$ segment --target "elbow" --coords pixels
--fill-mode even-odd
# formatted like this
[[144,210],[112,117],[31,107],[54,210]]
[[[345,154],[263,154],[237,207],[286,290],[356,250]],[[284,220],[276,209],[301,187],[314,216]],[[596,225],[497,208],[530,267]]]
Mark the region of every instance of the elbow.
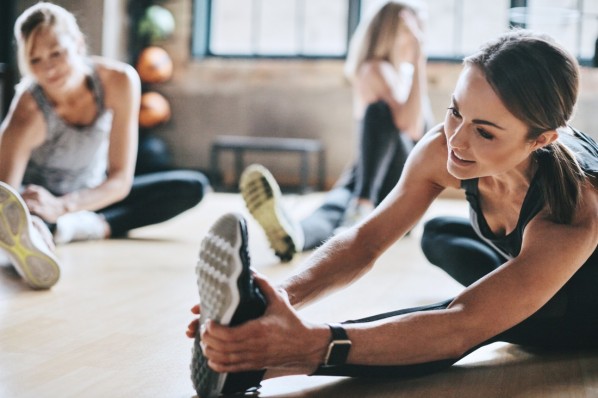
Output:
[[132,179],[131,179],[121,184],[120,194],[120,200],[122,200],[126,198],[130,193],[132,188]]
[[118,201],[125,199],[131,191],[133,180],[133,176],[127,177],[119,178],[113,181],[113,185],[114,199]]
[[484,334],[484,326],[478,317],[468,312],[463,305],[454,304],[449,305],[449,309],[452,313],[450,323],[451,327],[447,328],[448,332],[444,347],[445,346],[446,350],[444,354],[448,358],[460,358],[468,354],[471,350],[487,339],[481,336]]

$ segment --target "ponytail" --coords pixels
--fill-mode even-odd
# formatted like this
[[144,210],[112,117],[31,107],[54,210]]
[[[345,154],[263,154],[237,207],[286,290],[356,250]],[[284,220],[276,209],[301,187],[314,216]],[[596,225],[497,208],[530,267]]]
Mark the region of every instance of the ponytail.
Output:
[[575,156],[568,148],[558,141],[556,141],[546,147],[538,150],[535,157],[538,163],[540,183],[551,217],[555,222],[563,224],[569,224],[572,220],[575,211],[581,199],[581,193],[583,184],[587,181],[588,177],[579,164]]

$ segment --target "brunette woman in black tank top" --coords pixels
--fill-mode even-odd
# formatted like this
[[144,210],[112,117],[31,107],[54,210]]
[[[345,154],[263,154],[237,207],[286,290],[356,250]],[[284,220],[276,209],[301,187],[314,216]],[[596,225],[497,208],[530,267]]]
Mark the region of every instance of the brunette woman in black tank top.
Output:
[[[265,368],[265,378],[294,374],[409,377],[442,370],[479,347],[497,340],[549,349],[598,347],[598,251],[598,148],[591,138],[568,127],[578,94],[579,70],[576,59],[548,37],[524,30],[506,33],[482,47],[480,51],[464,60],[464,66],[449,103],[444,122],[426,134],[410,154],[398,185],[362,224],[332,238],[306,260],[298,274],[275,287],[262,276],[253,276],[268,305],[264,316],[231,328],[210,321],[200,334],[204,354],[212,371],[234,373]],[[380,255],[418,222],[438,195],[447,187],[466,189],[474,217],[471,221],[443,218],[428,222],[421,245],[429,259],[464,285],[462,293],[441,303],[382,314],[334,326],[306,321],[294,310],[352,282],[372,268]],[[196,320],[190,324],[188,334],[193,335],[198,325]]]

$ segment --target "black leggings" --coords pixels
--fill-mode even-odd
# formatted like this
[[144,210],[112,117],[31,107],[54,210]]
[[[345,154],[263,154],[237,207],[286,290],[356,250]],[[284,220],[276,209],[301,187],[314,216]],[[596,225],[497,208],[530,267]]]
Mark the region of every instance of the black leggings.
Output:
[[322,205],[306,218],[301,221],[301,225],[305,238],[303,250],[310,250],[319,246],[333,235],[336,228],[341,224],[346,210],[352,198],[357,197],[371,200],[374,205],[378,205],[396,185],[400,177],[408,155],[414,145],[411,139],[400,133],[395,126],[390,109],[385,102],[379,101],[368,106],[360,125],[358,157],[355,163],[343,173],[333,188],[326,196]]
[[[464,356],[482,346],[499,341],[545,349],[598,349],[598,288],[598,250],[588,260],[548,303],[524,321],[468,351]],[[481,240],[475,233],[468,220],[455,217],[440,217],[426,223],[421,243],[424,253],[430,262],[444,270],[459,282],[466,286],[503,264],[505,259]],[[350,376],[355,377],[384,377],[405,378],[425,375],[447,368],[463,357],[459,357],[418,364],[394,366],[347,365],[327,367],[321,367],[313,374],[318,375]],[[345,323],[360,323],[369,322],[414,312],[445,309],[451,303],[452,299],[437,304],[395,311],[357,320],[349,321]]]
[[395,125],[390,108],[386,102],[380,101],[368,105],[359,129],[359,144],[358,151],[359,155],[355,167],[355,183],[353,192],[356,197],[370,200],[374,205],[378,205],[388,194],[399,180],[405,163],[409,154],[413,148],[414,142],[404,134],[401,134]]
[[176,170],[135,176],[129,196],[120,201],[96,212],[102,215],[110,226],[112,236],[116,237],[125,235],[129,230],[166,221],[198,204],[210,187],[208,180],[202,173],[184,170]]

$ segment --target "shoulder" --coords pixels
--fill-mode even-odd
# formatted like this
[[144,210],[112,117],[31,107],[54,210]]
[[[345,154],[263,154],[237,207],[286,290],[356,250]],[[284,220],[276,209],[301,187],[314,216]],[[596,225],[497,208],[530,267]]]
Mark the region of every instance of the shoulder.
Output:
[[535,217],[530,223],[543,228],[553,227],[570,231],[579,231],[583,234],[592,238],[594,248],[598,243],[598,188],[589,181],[583,185],[581,192],[581,199],[573,214],[573,218],[569,224],[561,224],[553,221],[549,214],[548,209],[544,209],[539,213],[539,217]]
[[442,188],[460,188],[460,180],[451,175],[448,171],[447,166],[448,152],[446,138],[444,131],[443,125],[439,124],[428,131],[424,136],[417,144],[410,155],[406,166],[409,173],[424,176],[435,184]]
[[529,229],[530,236],[539,236],[545,238],[544,241],[557,242],[561,243],[566,242],[577,249],[577,251],[590,253],[594,251],[598,245],[598,188],[588,181],[582,188],[581,194],[582,198],[574,212],[573,219],[570,224],[563,224],[554,222],[550,216],[548,209],[542,210],[528,225],[525,232],[524,239],[527,234]]
[[91,57],[102,85],[105,95],[106,105],[110,107],[124,102],[128,102],[139,97],[141,92],[141,85],[139,77],[135,69],[130,65],[123,62],[108,59],[101,57]]
[[43,122],[43,114],[37,102],[30,91],[26,88],[21,87],[17,89],[8,114],[3,124],[10,126],[14,126],[20,129],[30,127],[37,126],[38,123]]
[[101,57],[92,57],[92,60],[106,92],[130,89],[140,88],[140,79],[135,69],[130,65],[123,62],[108,59]]
[[22,145],[34,147],[42,143],[46,133],[46,129],[44,116],[37,102],[29,90],[18,88],[8,113],[6,117],[0,126],[0,133],[2,137],[3,146],[9,141],[12,145]]

